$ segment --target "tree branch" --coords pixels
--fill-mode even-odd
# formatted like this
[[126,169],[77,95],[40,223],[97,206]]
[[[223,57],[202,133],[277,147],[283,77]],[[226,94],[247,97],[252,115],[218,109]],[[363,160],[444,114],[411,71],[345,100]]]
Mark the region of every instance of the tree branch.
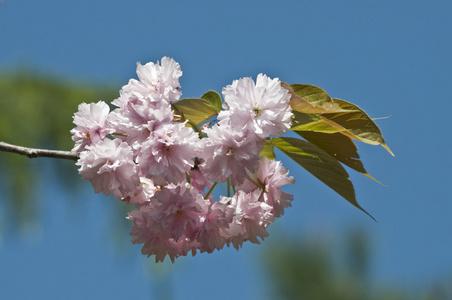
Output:
[[0,141],[0,151],[10,152],[26,156],[30,158],[42,157],[46,157],[71,160],[77,161],[79,157],[79,154],[75,152],[67,151],[52,150],[42,149],[31,148],[13,145]]

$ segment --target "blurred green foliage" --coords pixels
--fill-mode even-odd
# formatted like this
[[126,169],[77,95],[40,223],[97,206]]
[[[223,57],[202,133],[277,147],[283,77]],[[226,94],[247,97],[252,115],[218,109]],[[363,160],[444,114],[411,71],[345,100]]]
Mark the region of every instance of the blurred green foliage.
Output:
[[[0,74],[0,140],[12,144],[30,147],[63,150],[71,150],[73,146],[70,131],[74,126],[72,122],[72,116],[77,110],[80,103],[84,102],[88,103],[103,100],[108,103],[117,97],[119,88],[106,84],[80,83],[49,76],[44,76],[31,71],[19,71]],[[50,164],[47,158],[35,159],[31,160],[24,156],[3,152],[0,155],[1,196],[0,201],[0,231],[9,233],[26,228],[36,220],[37,184],[43,173],[43,168],[56,167],[58,174],[62,180],[60,184],[73,188],[80,182],[76,167],[73,161],[53,160]]]
[[285,238],[282,234],[278,234],[278,240],[265,248],[263,254],[263,265],[270,284],[270,299],[305,300],[436,300],[443,300],[452,299],[452,281],[441,282],[434,286],[417,286],[411,290],[394,285],[388,286],[376,285],[372,280],[370,272],[371,256],[371,247],[367,233],[360,230],[352,230],[341,236],[341,243],[319,238],[312,239],[294,238]]

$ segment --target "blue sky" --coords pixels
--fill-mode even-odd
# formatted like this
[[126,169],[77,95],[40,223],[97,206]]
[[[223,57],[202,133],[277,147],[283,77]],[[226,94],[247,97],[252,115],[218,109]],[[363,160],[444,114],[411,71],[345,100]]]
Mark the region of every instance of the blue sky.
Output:
[[[358,226],[369,230],[373,244],[372,276],[377,282],[398,283],[408,286],[432,283],[439,279],[452,276],[451,203],[450,189],[452,160],[449,153],[452,145],[450,132],[452,48],[451,28],[452,1],[277,1],[108,1],[4,0],[0,5],[0,70],[31,68],[40,72],[88,82],[114,82],[119,88],[135,75],[136,62],[146,63],[168,55],[180,63],[184,74],[181,80],[183,97],[196,97],[210,89],[221,91],[222,87],[241,77],[264,73],[290,83],[306,83],[321,86],[331,95],[357,104],[373,117],[391,117],[377,122],[396,157],[391,157],[383,148],[359,144],[359,151],[369,173],[389,187],[384,187],[359,174],[351,174],[360,204],[377,219],[376,223],[287,159],[282,159],[298,182],[287,190],[295,195],[293,206],[274,226],[297,239],[302,235],[339,237],[344,228]],[[86,192],[77,196],[82,208],[76,212],[63,200],[69,192],[53,186],[41,206],[45,214],[39,234],[32,238],[6,237],[0,248],[0,295],[22,298],[94,298],[104,296],[115,300],[130,296],[148,299],[159,285],[155,274],[148,277],[145,266],[151,261],[139,254],[140,245],[131,246],[133,254],[120,254],[110,237],[108,211],[112,211],[113,199],[93,194],[88,182]],[[224,299],[239,294],[246,298],[263,292],[263,280],[256,254],[271,241],[271,236],[261,245],[247,245],[238,252],[230,249],[213,254],[180,259],[175,265],[161,265],[162,269],[171,271],[171,289],[176,299],[198,294],[205,289]]]

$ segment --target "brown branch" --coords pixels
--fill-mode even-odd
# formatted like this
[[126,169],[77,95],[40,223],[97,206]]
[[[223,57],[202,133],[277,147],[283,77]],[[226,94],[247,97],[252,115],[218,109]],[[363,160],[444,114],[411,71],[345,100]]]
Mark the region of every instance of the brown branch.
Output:
[[19,146],[14,145],[3,142],[0,141],[0,151],[10,152],[26,156],[30,158],[42,157],[46,157],[71,160],[77,161],[79,157],[79,154],[75,152],[67,151],[52,150],[42,149],[31,148]]

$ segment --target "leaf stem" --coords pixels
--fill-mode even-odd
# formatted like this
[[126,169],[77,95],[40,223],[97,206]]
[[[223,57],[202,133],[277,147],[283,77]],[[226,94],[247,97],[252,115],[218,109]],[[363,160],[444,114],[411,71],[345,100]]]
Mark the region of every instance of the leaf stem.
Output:
[[190,187],[191,190],[192,185],[191,187],[191,182],[189,172],[186,172],[186,180]]
[[202,133],[198,126],[192,121],[188,119],[185,120],[188,120],[188,124],[190,124],[194,130],[198,133],[200,139],[202,139]]
[[255,186],[259,188],[263,186],[262,185],[257,183],[257,182],[252,179],[249,177],[246,178],[246,179],[253,183]]
[[120,133],[114,132],[116,133],[112,133],[111,135],[120,136],[127,137],[128,135],[124,133]]
[[218,182],[215,182],[209,190],[205,196],[204,199],[208,199],[208,198],[216,186]]

